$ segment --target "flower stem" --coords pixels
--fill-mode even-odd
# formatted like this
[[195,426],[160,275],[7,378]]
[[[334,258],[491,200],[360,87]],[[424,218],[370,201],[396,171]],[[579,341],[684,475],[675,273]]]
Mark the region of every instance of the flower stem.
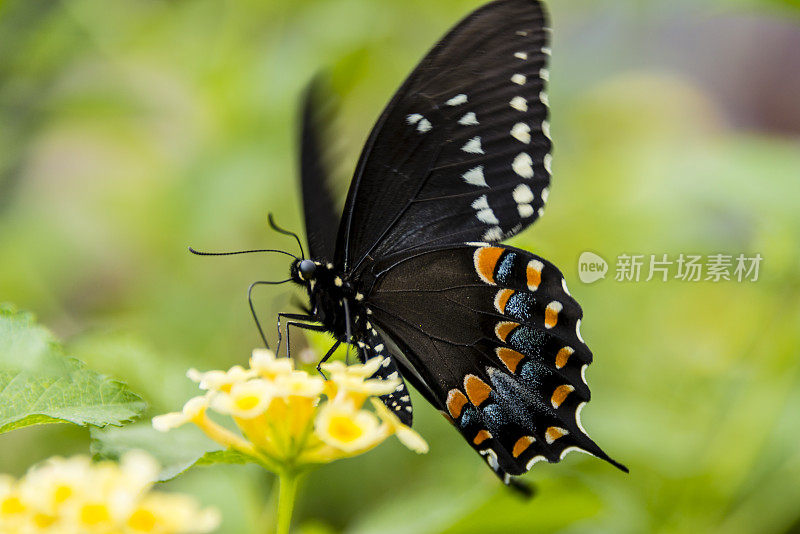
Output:
[[279,473],[278,480],[279,488],[277,506],[277,519],[276,534],[289,534],[293,511],[300,479],[300,474],[296,471],[283,471]]

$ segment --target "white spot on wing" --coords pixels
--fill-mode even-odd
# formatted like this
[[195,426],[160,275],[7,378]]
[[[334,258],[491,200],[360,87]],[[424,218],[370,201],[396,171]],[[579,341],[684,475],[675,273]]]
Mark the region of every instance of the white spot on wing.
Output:
[[519,111],[524,112],[528,110],[528,105],[526,99],[520,96],[515,96],[510,102],[511,107]]
[[541,193],[541,195],[543,203],[546,203],[549,197],[549,188],[544,188]]
[[588,385],[585,374],[588,367],[588,364],[584,364],[581,368],[581,378],[584,384],[587,385]]
[[409,125],[411,125],[415,124],[420,121],[423,117],[421,114],[411,114],[407,116],[407,121]]
[[466,183],[477,186],[488,187],[483,171],[483,166],[478,166],[468,171],[462,175],[462,177]]
[[499,224],[499,221],[496,217],[493,211],[489,206],[487,196],[483,195],[472,203],[472,207],[478,212],[476,216],[480,222],[490,225],[495,225]]
[[567,295],[571,296],[571,294],[567,286],[566,280],[562,278],[562,287],[564,291]]
[[541,70],[540,68],[539,76],[542,80],[547,81],[551,80],[550,79],[550,74],[548,69],[546,68],[542,68]]
[[565,448],[560,455],[560,460],[563,460],[569,453],[574,452],[579,452],[590,455],[591,456],[596,456],[591,453],[579,447],[575,446],[572,446]]
[[513,170],[520,176],[528,179],[533,178],[534,174],[532,166],[532,159],[530,155],[526,153],[520,153],[514,160],[512,164]]
[[520,30],[516,32],[516,35],[521,36],[527,36],[529,32]]
[[500,224],[494,213],[493,210],[489,209],[487,210],[482,210],[477,213],[478,220],[484,223],[494,225]]
[[546,55],[550,56],[552,55],[552,51],[550,47],[542,47],[541,52]]
[[582,320],[578,319],[576,325],[576,333],[577,337],[581,343],[585,343],[581,335],[580,330],[581,321]]
[[502,229],[498,226],[496,226],[491,228],[484,234],[483,239],[486,241],[499,241],[503,238],[503,234]]
[[481,144],[481,137],[474,137],[467,142],[462,148],[463,151],[469,153],[484,154]]
[[543,157],[543,162],[545,169],[548,173],[548,174],[552,174],[552,155],[550,154],[545,154],[544,159]]
[[525,184],[520,184],[514,189],[513,193],[513,197],[516,203],[529,203],[534,200],[534,196],[529,186]]
[[459,94],[447,101],[446,104],[450,106],[456,106],[461,105],[469,101],[467,95],[463,94]]
[[479,450],[479,452],[481,455],[486,457],[488,463],[493,470],[497,470],[499,466],[498,462],[497,455],[494,450],[490,449]]
[[480,197],[471,204],[471,207],[476,210],[489,209],[488,199],[487,195],[483,195]]
[[514,58],[515,57],[522,60],[526,60],[529,58],[528,57],[527,53],[523,52],[517,52],[514,54]]
[[421,133],[426,133],[432,129],[432,125],[431,122],[424,118],[418,122],[417,130]]
[[525,85],[527,81],[527,77],[525,75],[517,73],[512,76],[511,79],[512,82],[519,85]]
[[526,468],[527,471],[531,470],[534,465],[539,462],[545,460],[545,457],[540,455],[536,455],[538,456],[535,456],[527,463]]
[[513,126],[511,131],[511,135],[516,139],[523,143],[528,144],[531,142],[530,126],[524,123],[518,123]]
[[548,121],[543,121],[542,126],[542,131],[545,136],[546,136],[549,140],[551,136],[550,129],[550,125]]
[[459,124],[467,126],[472,125],[478,125],[479,123],[476,116],[475,112],[468,112],[459,120]]
[[549,106],[549,98],[546,92],[542,91],[539,96],[540,100],[545,106]]
[[583,402],[578,405],[578,406],[575,414],[576,424],[583,434],[587,434],[588,435],[581,422],[581,412],[584,407],[587,403]]
[[523,218],[527,218],[531,217],[534,213],[534,208],[529,204],[519,204],[518,209],[519,215]]

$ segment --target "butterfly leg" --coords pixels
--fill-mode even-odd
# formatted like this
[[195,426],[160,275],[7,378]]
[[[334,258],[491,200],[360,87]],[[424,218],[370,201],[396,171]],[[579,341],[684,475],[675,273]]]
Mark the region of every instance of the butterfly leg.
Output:
[[[313,322],[314,318],[309,315],[300,314],[278,313],[277,316],[277,340],[276,355],[280,354],[280,349],[282,341],[281,320],[283,318],[293,320],[297,320],[309,322]],[[289,356],[288,347],[287,349],[287,357]],[[287,337],[288,335],[288,328],[287,330]]]
[[303,322],[287,321],[286,324],[286,332],[287,344],[286,353],[287,357],[291,357],[290,331],[289,328],[293,326],[306,330],[317,332],[327,332],[327,330],[324,326],[315,324],[311,324]]
[[351,318],[348,300],[344,298],[343,303],[345,314],[346,341],[347,345],[346,356],[346,362],[349,366],[350,347],[352,343],[352,333]]
[[316,367],[317,372],[324,378],[327,379],[321,369],[321,365],[329,360],[333,354],[340,345],[342,341],[336,340],[332,347],[328,351],[318,363]]

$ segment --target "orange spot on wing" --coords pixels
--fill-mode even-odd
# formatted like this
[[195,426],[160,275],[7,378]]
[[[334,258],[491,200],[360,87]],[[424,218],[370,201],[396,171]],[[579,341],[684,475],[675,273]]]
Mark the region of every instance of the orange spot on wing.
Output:
[[556,440],[568,434],[568,431],[562,428],[556,427],[548,427],[545,434],[545,438],[548,444],[552,444]]
[[507,289],[503,289],[498,292],[496,296],[494,301],[495,307],[501,314],[505,313],[505,309],[508,301],[515,292],[512,290]]
[[449,391],[446,403],[447,408],[453,419],[458,419],[462,412],[463,408],[468,402],[466,396],[460,391],[456,389],[453,389]]
[[486,430],[480,430],[476,435],[472,442],[476,445],[479,445],[488,439],[491,439],[492,437],[491,433]]
[[492,388],[475,375],[467,375],[464,380],[464,387],[470,402],[475,406],[479,406],[488,398]]
[[503,347],[496,348],[496,353],[500,359],[512,374],[516,373],[516,370],[520,362],[525,356],[517,351]]
[[558,408],[564,401],[570,393],[574,391],[574,387],[570,385],[561,385],[555,389],[551,398],[551,403],[554,408]]
[[535,442],[535,438],[528,436],[523,436],[517,440],[513,447],[512,454],[514,458],[518,458],[522,454],[529,448],[531,444]]
[[548,329],[555,327],[558,321],[559,312],[562,312],[563,306],[560,302],[554,301],[547,305],[545,312],[545,327]]
[[563,368],[567,363],[570,357],[575,351],[570,347],[564,347],[559,350],[556,356],[555,363],[557,369]]
[[526,269],[527,279],[527,283],[528,287],[531,291],[535,291],[541,283],[541,278],[542,272],[544,265],[541,261],[535,260],[531,260],[528,264]]
[[474,266],[477,273],[483,281],[488,284],[495,285],[494,272],[496,265],[500,257],[503,253],[504,249],[496,247],[480,247],[475,251],[474,258]]
[[501,341],[505,342],[509,334],[516,328],[521,325],[514,322],[501,322],[496,325],[495,332],[497,336]]

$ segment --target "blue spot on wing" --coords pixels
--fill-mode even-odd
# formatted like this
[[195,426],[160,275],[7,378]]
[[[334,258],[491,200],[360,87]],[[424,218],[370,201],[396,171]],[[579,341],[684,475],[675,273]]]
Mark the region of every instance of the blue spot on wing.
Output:
[[517,351],[527,356],[541,358],[541,350],[546,341],[547,335],[542,331],[523,325],[514,330],[508,338],[509,344]]
[[496,282],[501,285],[509,285],[513,279],[513,268],[516,260],[517,254],[513,252],[507,252],[500,262],[497,268],[497,273],[495,277]]
[[536,301],[535,297],[530,293],[517,291],[509,299],[506,305],[505,310],[506,315],[521,322],[528,322],[532,320],[532,314]]

